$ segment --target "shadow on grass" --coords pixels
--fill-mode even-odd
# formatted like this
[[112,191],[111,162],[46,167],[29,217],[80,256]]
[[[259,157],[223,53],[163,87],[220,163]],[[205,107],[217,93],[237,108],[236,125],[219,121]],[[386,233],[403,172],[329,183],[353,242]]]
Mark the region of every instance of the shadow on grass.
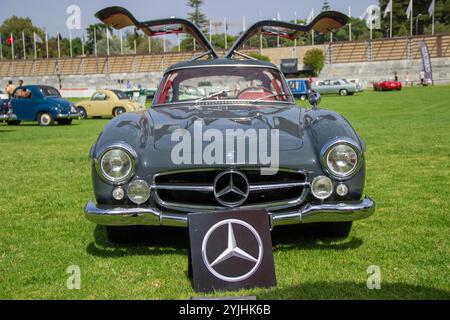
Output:
[[309,226],[297,225],[290,226],[275,228],[272,232],[273,251],[304,250],[342,250],[357,249],[363,244],[363,240],[359,238],[353,237],[347,239],[331,238],[323,238],[316,236],[313,229],[307,227]]
[[[87,252],[92,255],[102,257],[118,257],[138,255],[145,255],[154,256],[170,254],[188,254],[189,238],[187,229],[181,228],[159,227],[146,227],[136,228],[130,236],[130,242],[125,244],[115,244],[111,243],[107,240],[105,227],[100,226],[96,226],[94,233],[95,242],[90,243],[87,247]],[[272,232],[272,239],[274,251],[303,250],[344,250],[355,249],[359,247],[363,244],[362,240],[354,237],[349,239],[319,239],[312,234],[298,226],[289,226],[275,229]]]
[[189,241],[187,229],[160,227],[149,227],[137,228],[135,232],[130,237],[130,243],[124,244],[112,244],[107,240],[105,228],[97,225],[94,231],[95,242],[90,243],[87,247],[87,252],[92,255],[102,257],[118,257],[138,255],[143,255],[154,256],[170,254],[187,254]]
[[293,299],[297,300],[335,299],[347,299],[351,300],[356,299],[403,299],[414,300],[433,299],[446,300],[450,299],[450,291],[446,291],[441,289],[427,287],[401,283],[381,283],[381,289],[369,290],[365,283],[345,282],[313,282],[311,283],[306,283],[281,289],[276,288],[257,294],[257,299],[284,299],[289,300]]

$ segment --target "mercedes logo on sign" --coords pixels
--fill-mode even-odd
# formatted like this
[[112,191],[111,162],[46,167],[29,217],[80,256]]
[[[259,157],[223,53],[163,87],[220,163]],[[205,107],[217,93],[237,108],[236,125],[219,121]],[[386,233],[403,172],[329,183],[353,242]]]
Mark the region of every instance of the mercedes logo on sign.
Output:
[[227,207],[237,207],[243,204],[247,199],[249,195],[249,183],[247,177],[242,173],[238,171],[234,171],[230,170],[230,171],[223,172],[217,176],[214,182],[214,194],[217,201],[221,204]]
[[[231,282],[237,282],[245,280],[252,276],[258,269],[261,264],[263,256],[263,244],[260,236],[256,230],[249,224],[241,220],[233,219],[229,219],[217,223],[210,228],[203,239],[202,246],[202,255],[203,261],[208,270],[216,277],[224,281]],[[222,274],[217,270],[219,266],[232,258],[245,260],[250,263],[244,265],[246,269],[238,272],[241,274],[232,276]],[[218,256],[208,257],[208,243],[211,241],[221,241],[226,245],[226,249],[221,252]],[[244,242],[245,247],[240,246],[236,239],[235,232],[235,228],[239,228],[240,233],[244,232],[249,234],[251,241]],[[216,231],[221,228],[227,228],[226,238],[219,239],[220,233]]]

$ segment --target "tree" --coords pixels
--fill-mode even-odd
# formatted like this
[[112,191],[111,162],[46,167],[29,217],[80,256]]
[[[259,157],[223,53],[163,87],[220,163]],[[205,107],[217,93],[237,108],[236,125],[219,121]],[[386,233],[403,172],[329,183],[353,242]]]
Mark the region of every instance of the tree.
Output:
[[324,56],[324,52],[320,49],[314,48],[316,49],[311,49],[306,52],[303,61],[304,65],[307,66],[311,67],[315,76],[318,76],[322,68],[323,70],[325,57]]
[[207,28],[209,23],[208,22],[206,15],[201,12],[200,9],[203,3],[203,0],[188,0],[187,5],[187,6],[192,8],[195,11],[188,13],[188,19],[195,24],[204,32]]
[[40,27],[34,26],[30,18],[26,17],[27,18],[21,17],[13,16],[5,20],[0,26],[0,32],[2,39],[2,43],[3,55],[6,57],[11,58],[12,46],[4,45],[6,42],[6,38],[10,36],[12,32],[15,41],[14,46],[15,58],[22,58],[24,51],[22,37],[22,31],[25,35],[26,43],[25,50],[28,57],[34,56],[34,47],[33,32],[37,34],[41,39],[45,39],[45,32]]
[[95,36],[97,43],[97,48],[99,47],[98,44],[100,42],[104,39],[106,40],[106,28],[108,28],[111,35],[112,35],[112,27],[108,25],[101,23],[96,23],[98,24],[93,24],[89,25],[86,29],[87,36],[86,47],[86,53],[93,54],[94,54],[95,50],[94,49],[95,42],[94,35],[94,30],[95,32]]

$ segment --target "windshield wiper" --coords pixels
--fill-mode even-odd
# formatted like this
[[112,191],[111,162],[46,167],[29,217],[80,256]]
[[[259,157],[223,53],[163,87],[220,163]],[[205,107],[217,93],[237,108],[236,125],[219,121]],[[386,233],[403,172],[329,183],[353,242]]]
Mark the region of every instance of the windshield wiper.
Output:
[[215,97],[229,92],[238,91],[235,89],[231,89],[229,90],[225,90],[211,94],[209,95],[196,100],[194,102],[196,105],[199,102]]
[[273,94],[263,97],[253,100],[250,101],[253,103],[258,102],[266,99],[274,97],[274,98],[277,97],[283,96],[284,97],[294,97],[290,94],[286,93],[276,93],[278,94]]

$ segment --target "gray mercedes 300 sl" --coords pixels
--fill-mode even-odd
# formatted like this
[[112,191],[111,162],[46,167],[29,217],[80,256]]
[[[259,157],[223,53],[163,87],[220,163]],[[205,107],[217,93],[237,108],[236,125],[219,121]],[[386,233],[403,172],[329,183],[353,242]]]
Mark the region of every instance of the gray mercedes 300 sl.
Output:
[[96,201],[89,201],[85,208],[86,218],[95,223],[106,226],[109,240],[116,243],[126,239],[136,226],[165,226],[186,227],[188,213],[256,209],[262,209],[261,219],[269,218],[272,227],[294,224],[310,224],[319,234],[334,237],[347,237],[353,221],[369,217],[375,211],[375,202],[364,194],[365,172],[365,143],[345,118],[336,112],[317,108],[320,96],[313,92],[310,96],[311,108],[297,107],[281,71],[273,64],[254,60],[239,50],[248,39],[260,33],[293,39],[312,29],[325,33],[344,26],[349,18],[335,11],[322,13],[311,24],[306,26],[272,20],[260,21],[244,32],[226,54],[221,59],[199,29],[189,21],[176,18],[139,22],[125,8],[109,7],[96,14],[99,19],[117,29],[134,26],[150,36],[173,33],[189,33],[206,52],[191,61],[174,65],[165,72],[150,110],[118,116],[108,123],[91,149],[93,184]]

